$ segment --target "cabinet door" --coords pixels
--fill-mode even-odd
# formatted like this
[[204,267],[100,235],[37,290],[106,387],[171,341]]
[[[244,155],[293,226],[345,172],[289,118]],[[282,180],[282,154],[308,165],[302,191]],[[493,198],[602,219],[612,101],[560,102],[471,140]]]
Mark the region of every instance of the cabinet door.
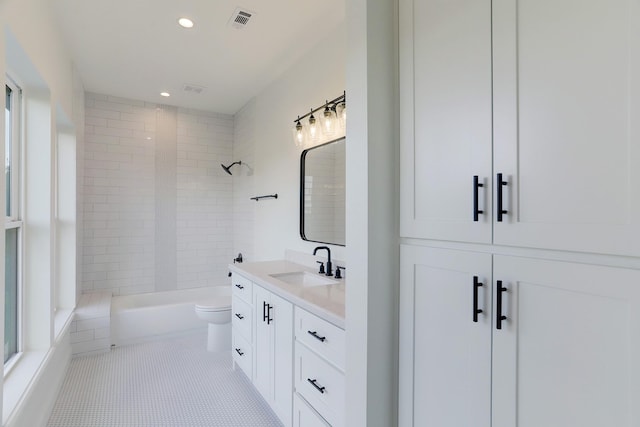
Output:
[[493,427],[600,427],[604,426],[633,427],[640,425],[640,369],[640,271],[596,266],[501,256],[494,256],[494,279],[502,280],[503,314],[506,318],[501,330],[493,329]]
[[[400,81],[401,159],[401,235],[408,237],[491,243],[491,138],[491,0],[400,0]],[[474,223],[474,174],[484,187],[478,188],[478,209],[484,211]]]
[[331,427],[315,410],[298,395],[294,393],[293,414],[293,427]]
[[272,395],[271,387],[272,383],[273,367],[272,327],[268,315],[268,309],[271,294],[260,286],[254,286],[253,292],[254,298],[255,339],[254,344],[254,360],[253,381],[255,386],[269,403]]
[[495,222],[494,243],[510,245],[616,254],[640,255],[640,233],[640,3],[635,0],[493,0],[494,105],[494,172],[504,174],[504,209],[508,211],[503,222]]
[[[467,426],[490,427],[491,388],[491,255],[402,245],[401,250],[399,421],[400,427],[454,427]],[[474,275],[483,286],[478,288],[477,309],[482,310],[474,323]]]
[[291,426],[292,422],[293,374],[294,367],[293,350],[293,307],[291,303],[271,293],[270,307],[271,306],[270,314],[272,319],[271,326],[273,330],[272,334],[273,344],[273,363],[272,367],[273,375],[272,391],[273,399],[273,409],[286,427]]

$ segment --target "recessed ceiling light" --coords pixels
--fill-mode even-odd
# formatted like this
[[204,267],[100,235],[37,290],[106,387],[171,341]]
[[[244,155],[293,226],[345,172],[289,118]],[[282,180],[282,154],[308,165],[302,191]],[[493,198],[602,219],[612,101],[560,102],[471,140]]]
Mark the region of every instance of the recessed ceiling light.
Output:
[[194,22],[191,19],[183,17],[178,20],[179,25],[185,28],[191,28],[194,26]]
[[166,92],[161,92],[160,95],[164,97],[169,97],[170,95],[170,93]]

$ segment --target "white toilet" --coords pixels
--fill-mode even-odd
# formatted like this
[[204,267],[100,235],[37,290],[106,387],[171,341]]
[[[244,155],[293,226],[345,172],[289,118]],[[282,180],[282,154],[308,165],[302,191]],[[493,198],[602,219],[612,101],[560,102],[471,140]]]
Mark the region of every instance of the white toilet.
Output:
[[220,296],[199,303],[195,305],[195,311],[198,318],[208,322],[208,333],[207,350],[211,352],[225,351],[231,349],[231,296]]

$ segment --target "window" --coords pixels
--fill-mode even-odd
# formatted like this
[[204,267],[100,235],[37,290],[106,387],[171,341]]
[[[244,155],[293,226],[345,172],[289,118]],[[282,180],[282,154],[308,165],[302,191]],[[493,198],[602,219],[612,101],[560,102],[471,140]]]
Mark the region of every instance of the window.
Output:
[[20,90],[14,83],[6,83],[5,121],[5,172],[6,184],[5,239],[5,321],[4,344],[4,364],[19,352],[20,346],[20,280],[21,246],[22,224],[20,213],[20,119]]

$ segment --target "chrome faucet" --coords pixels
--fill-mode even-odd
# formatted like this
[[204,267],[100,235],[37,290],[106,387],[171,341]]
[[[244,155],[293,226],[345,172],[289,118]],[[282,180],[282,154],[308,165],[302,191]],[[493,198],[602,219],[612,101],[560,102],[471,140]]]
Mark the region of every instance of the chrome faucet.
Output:
[[316,255],[317,251],[322,249],[327,251],[328,256],[326,264],[326,271],[325,275],[328,276],[333,276],[331,259],[331,255],[330,248],[326,246],[319,246],[314,249],[313,254],[314,255]]

